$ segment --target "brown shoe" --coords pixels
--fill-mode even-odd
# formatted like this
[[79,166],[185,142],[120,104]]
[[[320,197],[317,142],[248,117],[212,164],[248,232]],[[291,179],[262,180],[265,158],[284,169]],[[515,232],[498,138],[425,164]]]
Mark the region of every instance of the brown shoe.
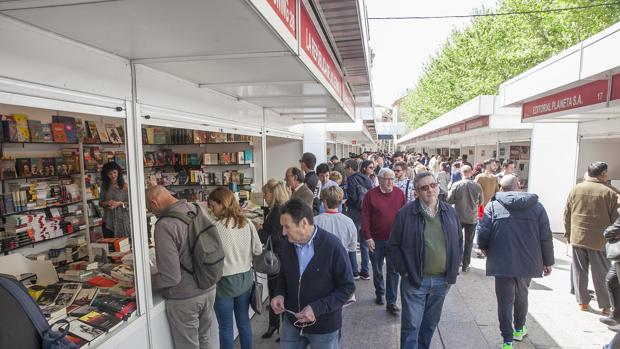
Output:
[[610,316],[612,312],[611,308],[609,307],[605,308],[604,307],[601,311],[602,314],[608,316]]
[[589,304],[579,304],[579,309],[582,311],[589,311],[590,309]]

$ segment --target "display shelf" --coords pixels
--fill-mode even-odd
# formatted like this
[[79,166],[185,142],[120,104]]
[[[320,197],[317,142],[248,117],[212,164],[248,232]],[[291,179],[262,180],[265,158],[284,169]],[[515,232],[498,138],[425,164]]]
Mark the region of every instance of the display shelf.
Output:
[[56,237],[38,241],[33,241],[19,245],[15,247],[10,248],[1,250],[0,253],[4,253],[5,254],[12,251],[26,247],[33,247],[38,244],[51,241],[60,239],[61,238],[72,236],[86,232],[86,229],[79,229],[81,230],[77,230],[70,233],[66,233]]
[[24,214],[30,212],[48,209],[53,208],[63,207],[78,204],[83,204],[83,203],[82,199],[78,201],[73,201],[68,203],[64,203],[56,205],[52,205],[48,206],[35,208],[6,214],[3,214],[3,217],[6,217],[20,214]]
[[82,174],[78,172],[74,173],[65,175],[60,175],[40,176],[36,176],[20,177],[8,178],[0,179],[3,181],[21,180],[40,179],[49,179],[53,178],[64,179],[70,179],[75,176],[81,176]]
[[[216,184],[202,184],[194,183],[191,183],[187,184],[176,184],[168,185],[164,186],[167,188],[172,187],[190,187],[194,186],[199,187],[228,187],[228,185],[220,184],[222,185]],[[249,184],[236,184],[239,186],[250,186],[253,184],[251,183]]]
[[167,143],[163,144],[151,144],[143,143],[143,145],[152,146],[185,146],[196,145],[200,146],[201,145],[232,144],[252,144],[252,142],[248,141],[231,141],[229,142],[216,142],[200,143],[196,143],[176,144]]
[[243,166],[254,167],[254,163],[242,164],[237,164],[231,163],[233,164],[212,164],[190,165],[160,165],[144,167],[145,170],[154,169],[170,168],[181,169],[200,169],[203,167],[215,167],[238,166]]
[[77,145],[81,144],[78,142],[72,143],[74,142],[69,143],[69,142],[24,142],[17,142],[3,141],[5,142],[1,142],[1,144],[14,144],[18,145],[33,144],[43,144],[48,145],[52,144],[57,145]]

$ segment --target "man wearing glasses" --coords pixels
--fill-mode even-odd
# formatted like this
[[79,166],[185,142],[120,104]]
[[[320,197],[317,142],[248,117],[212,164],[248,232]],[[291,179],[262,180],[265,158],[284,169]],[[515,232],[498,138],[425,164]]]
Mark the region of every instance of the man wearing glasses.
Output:
[[342,317],[342,307],[351,297],[356,289],[347,252],[338,237],[314,225],[313,213],[311,208],[298,199],[291,199],[282,207],[280,221],[284,234],[289,242],[282,247],[280,254],[281,268],[271,307],[275,314],[284,314],[280,348],[288,349],[306,348],[309,344],[312,348],[331,349],[338,349],[341,335]]
[[394,185],[400,189],[405,195],[406,202],[413,201],[415,198],[415,193],[414,189],[413,180],[407,176],[407,165],[403,160],[398,162],[393,165],[393,170],[395,174],[395,180]]
[[424,171],[417,174],[413,180],[418,199],[405,205],[398,213],[394,222],[388,243],[389,249],[389,257],[402,277],[401,286],[401,300],[402,308],[400,349],[429,348],[435,330],[440,318],[445,297],[451,285],[455,284],[462,255],[463,241],[460,233],[460,223],[455,209],[446,203],[438,201],[439,187],[432,173]]
[[[400,309],[396,304],[399,276],[390,259],[386,258],[387,244],[396,214],[406,202],[403,192],[399,189],[394,187],[395,176],[393,171],[388,168],[383,168],[378,172],[379,186],[369,190],[363,202],[361,215],[362,221],[362,232],[370,252],[370,259],[373,270],[373,281],[376,297],[375,304],[380,305],[385,304],[383,298],[385,294],[387,303],[386,310],[393,315],[398,315]],[[386,260],[386,279],[384,282],[383,271],[384,258]]]

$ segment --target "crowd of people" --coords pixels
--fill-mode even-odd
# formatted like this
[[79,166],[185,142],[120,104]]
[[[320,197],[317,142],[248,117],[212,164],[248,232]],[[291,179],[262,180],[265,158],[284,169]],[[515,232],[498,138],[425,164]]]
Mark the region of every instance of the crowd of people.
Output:
[[[393,154],[365,153],[345,159],[332,156],[327,163],[317,164],[314,154],[304,152],[297,165],[287,169],[282,179],[268,179],[262,188],[266,212],[263,224],[256,227],[244,217],[230,189],[218,188],[209,195],[210,218],[217,230],[225,255],[220,279],[208,289],[199,288],[188,265],[192,256],[186,245],[188,227],[176,220],[160,219],[155,228],[158,273],[154,278],[154,288],[163,290],[167,300],[166,310],[176,348],[207,348],[212,308],[219,323],[220,348],[233,348],[233,313],[243,349],[252,348],[252,330],[248,316],[255,278],[252,269],[252,258],[263,253],[263,243],[278,257],[280,270],[268,276],[269,324],[262,337],[266,339],[278,333],[281,348],[340,348],[343,308],[355,303],[356,280],[373,280],[375,303],[401,319],[400,347],[404,349],[429,348],[442,312],[444,300],[459,274],[469,272],[472,254],[486,259],[486,275],[494,277],[502,348],[508,349],[527,335],[528,290],[531,279],[550,275],[554,261],[553,239],[547,214],[536,194],[523,192],[514,162],[489,159],[472,166],[465,154],[456,160],[436,155],[397,152]],[[620,236],[617,190],[607,184],[607,164],[595,161],[589,168],[585,180],[570,193],[565,212],[566,237],[573,248],[572,280],[579,310],[589,310],[588,272],[591,267],[598,304],[605,316],[601,322],[620,327],[620,311],[613,307],[620,302],[617,262],[612,267],[605,253],[606,238],[612,241]],[[196,214],[194,206],[172,197],[163,187],[152,187],[147,192],[148,209],[162,218],[170,210]],[[401,302],[397,304],[399,290]]]

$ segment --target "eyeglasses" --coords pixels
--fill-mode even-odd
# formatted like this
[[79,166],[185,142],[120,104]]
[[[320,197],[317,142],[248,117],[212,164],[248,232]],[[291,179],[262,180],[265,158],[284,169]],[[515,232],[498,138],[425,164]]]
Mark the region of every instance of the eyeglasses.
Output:
[[431,189],[436,189],[438,185],[437,183],[432,183],[418,187],[418,190],[421,191],[425,192],[430,190]]
[[393,181],[396,179],[393,177],[386,177],[388,178],[382,177],[381,180],[388,181]]

